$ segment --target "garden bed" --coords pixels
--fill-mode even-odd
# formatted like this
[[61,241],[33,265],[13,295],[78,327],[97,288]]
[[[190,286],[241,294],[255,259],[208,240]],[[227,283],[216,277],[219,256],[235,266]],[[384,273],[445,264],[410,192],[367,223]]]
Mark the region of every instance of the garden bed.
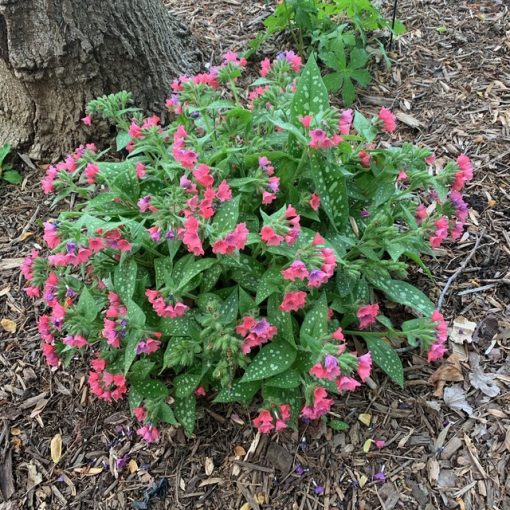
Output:
[[[457,364],[445,365],[435,378],[446,380],[446,386],[464,389],[473,415],[450,409],[429,377],[441,364],[431,366],[420,356],[408,354],[405,360],[407,387],[402,391],[378,371],[373,377],[375,384],[340,401],[333,412],[351,425],[347,432],[315,426],[300,427],[299,433],[282,433],[276,438],[256,435],[248,415],[238,407],[213,406],[202,409],[194,439],[187,439],[180,429],[167,428],[160,443],[149,447],[128,433],[134,426],[124,402],[111,406],[89,398],[85,364],[52,373],[41,361],[35,316],[42,311],[23,296],[17,265],[36,243],[42,244],[41,220],[52,214],[37,184],[44,171],[25,167],[26,182],[20,187],[2,185],[0,248],[0,318],[15,321],[16,333],[1,331],[0,365],[0,443],[5,460],[0,475],[2,493],[15,491],[9,503],[0,503],[0,508],[128,508],[132,500],[142,500],[148,487],[167,479],[166,499],[151,508],[240,508],[309,509],[472,508],[506,508],[510,498],[509,476],[510,434],[509,396],[510,284],[510,39],[507,8],[497,1],[444,3],[402,1],[399,14],[409,30],[390,53],[396,62],[391,71],[380,69],[372,86],[359,96],[360,108],[373,114],[381,105],[391,107],[401,121],[397,136],[436,148],[438,158],[467,153],[475,162],[477,173],[465,193],[471,207],[468,233],[458,245],[448,245],[442,257],[430,262],[433,283],[417,271],[413,276],[436,302],[449,277],[469,258],[463,271],[456,277],[445,296],[444,312],[451,323],[460,315],[477,324],[472,343],[453,345]],[[242,49],[250,36],[260,29],[260,21],[268,12],[263,2],[225,1],[207,2],[167,2],[189,25],[212,62],[229,48]],[[493,375],[501,393],[489,398],[472,386],[475,369],[472,353],[479,353],[481,370]],[[50,457],[50,440],[60,432],[64,444],[62,457],[56,468]],[[364,452],[365,440],[385,439],[385,447]],[[115,466],[114,457],[125,456],[127,467]]]

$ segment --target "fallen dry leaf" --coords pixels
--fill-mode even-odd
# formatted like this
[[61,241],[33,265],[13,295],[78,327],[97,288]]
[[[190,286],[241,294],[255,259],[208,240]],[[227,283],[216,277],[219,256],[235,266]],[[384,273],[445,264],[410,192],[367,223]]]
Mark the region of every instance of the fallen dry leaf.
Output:
[[450,332],[449,338],[454,342],[459,344],[470,343],[473,341],[473,335],[476,329],[477,325],[476,323],[468,321],[465,317],[459,316],[454,320],[453,325]]
[[128,464],[128,471],[132,474],[137,472],[138,471],[138,467],[137,462],[133,459],[131,459]]
[[248,503],[244,503],[240,508],[240,510],[252,510],[252,509],[251,505],[247,502]]
[[214,463],[210,457],[206,457],[205,462],[205,472],[207,476],[209,476],[213,473],[214,469]]
[[103,467],[96,467],[82,466],[84,467],[80,467],[74,468],[74,472],[75,472],[83,476],[94,476],[99,474],[103,471]]
[[245,449],[241,446],[236,446],[234,449],[234,455],[237,457],[242,457],[246,455],[246,453]]
[[473,408],[469,404],[466,399],[466,394],[462,387],[457,385],[450,387],[446,388],[444,392],[444,401],[447,406],[454,410],[461,410],[465,412],[471,416],[473,413]]
[[436,485],[439,477],[440,467],[438,462],[437,459],[433,458],[429,458],[427,464],[428,478],[431,485]]
[[428,382],[435,386],[434,396],[438,397],[442,397],[445,384],[448,382],[462,382],[464,379],[460,362],[460,355],[456,353],[452,353],[443,363],[429,378]]
[[60,433],[57,433],[52,439],[50,445],[50,450],[52,461],[53,459],[54,464],[58,464],[61,458],[62,454],[62,438]]
[[38,472],[36,466],[32,463],[26,464],[28,474],[26,484],[26,490],[28,491],[41,483],[43,479],[42,475]]
[[370,425],[372,417],[371,415],[366,413],[363,413],[358,416],[358,420],[362,423],[368,427]]
[[13,321],[9,319],[3,318],[0,322],[1,325],[4,330],[10,333],[15,333],[17,328],[16,323]]
[[473,387],[480,390],[486,395],[490,397],[496,397],[501,391],[495,382],[495,374],[489,374],[484,372],[480,365],[480,356],[476,353],[470,353],[469,359],[472,371],[469,375],[469,379]]
[[363,451],[364,453],[368,453],[370,449],[373,442],[372,439],[367,439],[364,443],[363,447]]

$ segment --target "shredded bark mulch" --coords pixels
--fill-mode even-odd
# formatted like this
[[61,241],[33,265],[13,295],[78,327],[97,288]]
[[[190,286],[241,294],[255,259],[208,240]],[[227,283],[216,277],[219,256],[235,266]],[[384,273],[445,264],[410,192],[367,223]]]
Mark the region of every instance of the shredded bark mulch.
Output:
[[[271,437],[259,436],[250,424],[250,415],[236,407],[213,407],[204,403],[195,436],[188,440],[180,429],[165,428],[160,444],[149,446],[137,440],[125,401],[109,406],[89,397],[86,381],[87,365],[77,360],[68,371],[51,372],[42,362],[34,318],[43,310],[24,296],[18,266],[24,256],[41,243],[41,223],[53,213],[37,185],[44,169],[24,165],[25,180],[20,187],[0,183],[0,319],[4,319],[0,333],[0,509],[122,509],[127,508],[341,510],[440,509],[510,509],[510,18],[505,0],[458,1],[454,2],[401,0],[398,11],[408,30],[389,52],[394,64],[390,71],[376,65],[374,83],[360,95],[358,107],[371,113],[384,104],[395,109],[401,126],[395,142],[410,140],[435,148],[439,162],[465,152],[476,162],[476,177],[465,192],[471,208],[468,231],[459,244],[448,246],[437,259],[429,261],[433,280],[417,269],[412,276],[435,301],[444,300],[443,309],[452,326],[451,358],[432,367],[420,356],[404,353],[407,386],[403,391],[376,371],[369,387],[337,403],[333,414],[350,425],[349,430],[337,431],[321,426],[302,426],[298,432]],[[262,20],[272,11],[270,3],[234,0],[167,0],[168,7],[190,27],[211,64],[228,49],[241,50],[260,28]],[[56,466],[51,457],[51,442],[58,443],[60,434],[63,452]],[[381,450],[367,440],[385,440]]]

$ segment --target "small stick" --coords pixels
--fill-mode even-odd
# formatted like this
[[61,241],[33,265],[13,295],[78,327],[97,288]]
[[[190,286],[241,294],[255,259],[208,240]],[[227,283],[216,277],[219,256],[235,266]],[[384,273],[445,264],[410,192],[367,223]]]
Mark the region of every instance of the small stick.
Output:
[[392,19],[391,31],[389,45],[388,44],[388,49],[392,49],[391,48],[393,41],[393,34],[395,25],[396,17],[397,10],[398,0],[394,0],[393,10]]
[[463,262],[455,272],[455,273],[451,275],[441,293],[438,300],[437,305],[437,310],[440,311],[448,290],[452,283],[453,283],[466,267],[469,262],[476,252],[483,237],[485,232],[485,227],[480,233],[477,239],[473,248],[469,254]]

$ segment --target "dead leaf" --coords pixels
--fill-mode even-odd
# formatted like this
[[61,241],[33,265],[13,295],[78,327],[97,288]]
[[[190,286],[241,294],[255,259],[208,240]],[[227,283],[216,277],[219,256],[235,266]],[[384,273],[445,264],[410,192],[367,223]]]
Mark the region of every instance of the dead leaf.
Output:
[[444,387],[447,382],[460,382],[464,380],[460,363],[460,355],[456,353],[452,353],[443,363],[429,378],[427,381],[435,386],[434,396],[438,397],[442,397]]
[[473,413],[473,408],[469,404],[466,399],[466,394],[462,387],[457,385],[450,387],[446,388],[444,392],[444,401],[447,406],[454,410],[461,410],[465,412],[471,416]]
[[103,471],[103,467],[96,467],[82,466],[84,467],[80,467],[74,468],[74,472],[75,472],[83,476],[94,476],[99,474]]
[[470,343],[473,341],[473,335],[476,329],[477,325],[476,323],[469,321],[463,316],[459,316],[454,320],[453,325],[450,332],[449,338],[454,342],[459,344]]
[[371,439],[367,439],[364,443],[363,447],[363,451],[364,453],[368,453],[370,449],[373,442],[373,440]]
[[207,476],[209,476],[213,473],[214,469],[214,463],[210,457],[206,457],[205,460],[205,472]]
[[33,235],[33,233],[28,231],[23,233],[22,234],[17,240],[21,242],[24,241]]
[[358,476],[358,483],[360,488],[363,488],[366,484],[368,481],[368,479],[366,475],[362,474],[361,476]]
[[52,439],[50,445],[50,447],[51,457],[54,463],[54,464],[58,464],[61,458],[62,454],[62,438],[60,433],[57,433]]
[[480,390],[486,395],[490,397],[495,397],[499,394],[501,390],[494,381],[495,377],[495,374],[484,373],[480,365],[480,356],[474,352],[469,355],[470,364],[472,371],[469,375],[469,379],[473,387]]
[[4,330],[10,333],[14,333],[16,332],[17,326],[15,322],[9,319],[3,318],[0,322],[1,325]]
[[240,510],[252,510],[252,509],[251,505],[247,502],[243,504],[240,508]]
[[429,458],[428,463],[427,461],[428,478],[431,485],[436,485],[439,477],[440,467],[438,462],[437,459],[433,458]]
[[133,459],[131,459],[128,464],[128,469],[131,474],[135,473],[138,471],[138,467],[137,462]]
[[0,261],[0,271],[5,270],[18,269],[22,263],[24,259],[22,258],[7,258]]
[[395,115],[398,120],[409,126],[413,128],[417,128],[425,126],[424,125],[420,120],[409,114],[405,113],[401,111],[396,111]]
[[365,413],[363,413],[358,416],[358,420],[362,423],[368,427],[370,425],[372,417],[372,415]]
[[28,491],[41,483],[43,479],[42,475],[38,472],[36,466],[32,463],[26,464],[28,473],[26,485],[26,490]]
[[242,457],[246,455],[246,453],[245,449],[241,446],[236,446],[234,449],[234,455],[237,457]]

